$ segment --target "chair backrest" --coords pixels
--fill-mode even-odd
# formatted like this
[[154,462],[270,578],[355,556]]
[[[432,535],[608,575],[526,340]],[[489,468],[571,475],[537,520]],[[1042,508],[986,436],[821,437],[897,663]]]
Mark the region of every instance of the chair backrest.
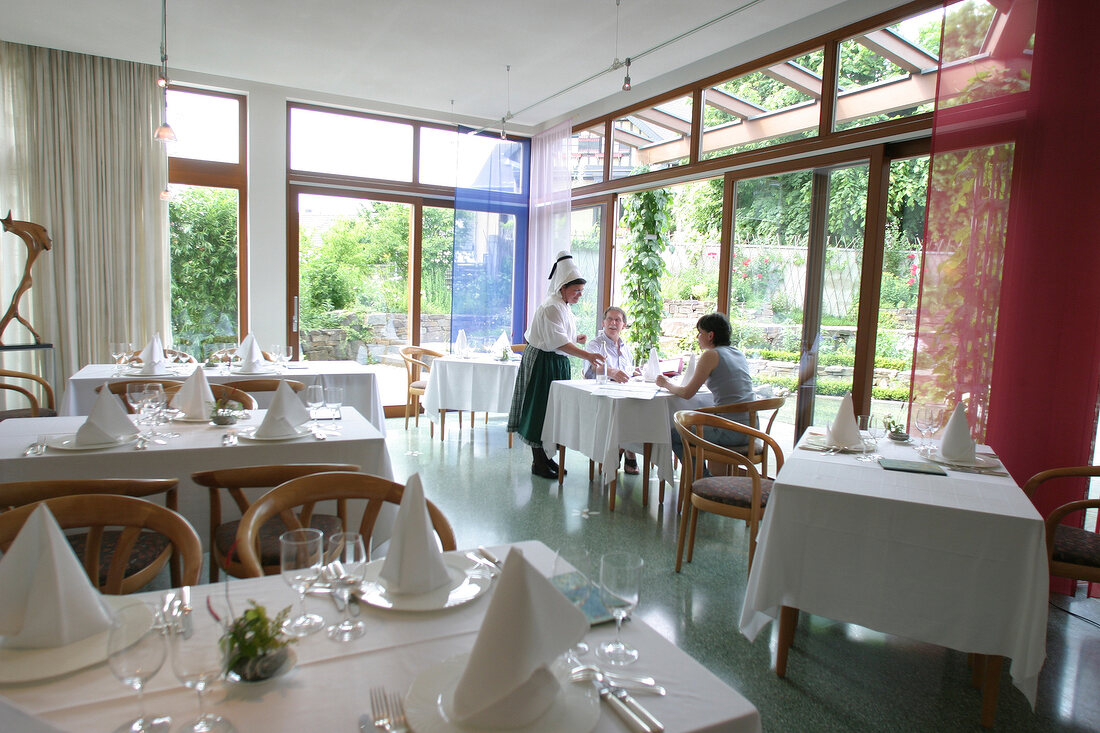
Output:
[[[128,385],[133,384],[160,384],[164,388],[165,392],[169,397],[183,385],[183,381],[175,380],[151,379],[140,379],[136,380],[126,380],[106,383],[108,390],[120,398],[128,414],[134,414],[133,407],[126,398]],[[104,386],[101,384],[96,386],[94,391],[98,394]]]
[[[240,390],[220,383],[210,383],[209,386],[213,396],[216,401],[235,401],[241,403],[241,409],[250,410],[257,409],[258,404],[254,397],[246,392]],[[182,384],[166,387],[166,393],[170,400],[182,388]]]
[[[236,353],[239,347],[235,346],[234,347],[224,348],[214,352],[209,356],[209,361],[214,362],[226,362],[231,361],[233,357]],[[273,356],[268,352],[261,350],[262,357],[269,361],[274,361]]]
[[[744,413],[749,413],[749,420],[748,425],[770,435],[773,426],[779,411],[785,403],[786,398],[781,396],[703,408],[696,408],[697,412],[716,415]],[[768,456],[767,444],[761,444],[754,440],[750,440],[744,455],[752,462],[763,465],[763,475],[769,475],[767,462]],[[761,413],[771,412],[765,428],[759,428]]]
[[[48,409],[52,411],[55,409],[55,400],[52,388],[47,380],[40,376],[32,373],[6,369],[0,369],[0,380],[28,380],[40,386],[45,397]],[[34,385],[13,384],[7,381],[0,381],[0,389],[12,391],[22,395],[30,401],[30,416],[39,416],[41,405],[38,398],[31,390]]]
[[[257,544],[260,527],[273,516],[279,515],[289,530],[309,526],[315,503],[319,501],[363,499],[367,502],[358,531],[369,546],[375,523],[384,502],[400,504],[404,489],[402,485],[382,478],[362,473],[334,472],[310,475],[288,481],[276,487],[252,504],[240,521],[237,538],[237,545],[246,577],[260,577],[262,573]],[[444,550],[456,550],[455,536],[450,523],[434,503],[429,500],[426,503],[430,518]]]
[[686,476],[694,479],[702,475],[702,461],[711,460],[742,466],[748,475],[758,478],[766,476],[766,464],[760,463],[762,469],[757,469],[757,462],[731,448],[714,443],[703,437],[703,428],[708,426],[748,435],[750,446],[756,439],[763,442],[765,452],[769,449],[775,453],[776,473],[782,468],[784,461],[783,451],[773,437],[761,431],[711,413],[689,410],[675,412],[674,425],[680,436],[684,446],[683,457]]
[[306,386],[304,383],[296,380],[264,379],[250,379],[225,382],[224,384],[245,392],[272,392],[278,389],[279,385],[283,383],[287,384],[295,393],[299,393],[305,390]]
[[[1045,519],[1045,531],[1049,569],[1050,575],[1094,582],[1100,582],[1100,557],[1095,558],[1097,564],[1089,565],[1054,560],[1055,544],[1057,529],[1065,516],[1073,512],[1086,510],[1092,508],[1100,508],[1100,499],[1082,499],[1064,504],[1054,509]],[[1100,466],[1080,466],[1051,469],[1041,472],[1033,476],[1024,484],[1023,491],[1030,499],[1043,483],[1059,478],[1087,478],[1100,476]]]
[[67,479],[43,480],[0,483],[0,512],[16,507],[62,496],[89,494],[110,494],[143,497],[164,493],[166,506],[173,510],[177,510],[177,497],[178,479],[173,478],[155,479],[109,479]]
[[[178,362],[187,363],[196,363],[197,361],[194,356],[186,352],[174,349],[164,348],[164,356],[170,360],[174,357]],[[139,364],[143,363],[140,357],[143,350],[134,351],[121,359],[122,363]]]
[[522,344],[515,344],[511,345],[511,350],[515,353],[523,353],[526,347],[526,343]]
[[152,530],[165,536],[172,544],[183,561],[182,583],[195,586],[199,582],[202,559],[202,549],[198,535],[185,518],[173,511],[144,499],[127,496],[103,494],[84,494],[58,497],[22,506],[0,514],[0,551],[6,551],[32,512],[42,503],[46,504],[62,529],[87,528],[88,533],[83,562],[85,570],[94,585],[98,585],[101,549],[104,528],[124,527],[117,540],[105,583],[99,588],[103,593],[118,594],[121,590],[125,571],[135,544],[142,530]]
[[405,346],[399,350],[406,367],[408,383],[410,385],[414,382],[419,380],[421,371],[428,372],[431,368],[430,364],[422,358],[428,356],[435,358],[444,356],[443,353],[417,346]]

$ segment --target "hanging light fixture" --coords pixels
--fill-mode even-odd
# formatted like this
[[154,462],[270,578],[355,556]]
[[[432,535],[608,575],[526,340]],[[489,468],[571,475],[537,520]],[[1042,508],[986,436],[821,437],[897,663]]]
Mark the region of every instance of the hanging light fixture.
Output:
[[[168,58],[166,48],[166,12],[167,0],[162,0],[161,50],[161,72],[157,82],[162,90],[162,122],[156,129],[153,136],[155,140],[165,143],[177,141],[175,133],[167,121],[167,91],[169,84],[167,65]],[[160,195],[162,199],[166,198],[167,190]]]
[[631,88],[630,70],[631,60],[628,56],[625,61],[625,65],[626,71],[623,83],[621,87],[623,91],[630,91],[632,87]]

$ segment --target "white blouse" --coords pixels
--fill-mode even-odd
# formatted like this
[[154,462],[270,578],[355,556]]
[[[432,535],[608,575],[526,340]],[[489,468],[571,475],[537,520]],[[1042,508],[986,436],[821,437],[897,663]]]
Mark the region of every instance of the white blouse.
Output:
[[577,336],[576,321],[570,307],[557,293],[546,299],[537,309],[530,325],[525,334],[526,341],[529,345],[544,351],[552,351],[567,356],[569,355],[559,349],[563,345],[575,343]]

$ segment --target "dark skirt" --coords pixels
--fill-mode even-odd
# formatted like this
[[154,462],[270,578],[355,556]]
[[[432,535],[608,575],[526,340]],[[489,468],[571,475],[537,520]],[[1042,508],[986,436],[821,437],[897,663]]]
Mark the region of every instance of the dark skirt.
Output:
[[529,345],[524,350],[514,389],[507,427],[508,432],[517,432],[523,442],[533,446],[542,446],[542,434],[551,382],[559,380],[566,380],[570,378],[569,358],[551,351],[543,351]]

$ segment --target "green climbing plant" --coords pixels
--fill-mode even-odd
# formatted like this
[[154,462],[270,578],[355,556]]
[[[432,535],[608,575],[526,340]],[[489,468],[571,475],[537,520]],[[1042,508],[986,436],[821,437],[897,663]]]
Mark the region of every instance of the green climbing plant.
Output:
[[635,348],[635,354],[643,355],[659,345],[663,310],[661,296],[661,280],[666,271],[663,254],[669,248],[672,220],[672,193],[667,189],[654,189],[633,194],[625,199],[623,205],[623,224],[630,232],[626,253],[624,272],[624,292],[627,310],[631,315],[631,327],[628,331],[628,340]]

